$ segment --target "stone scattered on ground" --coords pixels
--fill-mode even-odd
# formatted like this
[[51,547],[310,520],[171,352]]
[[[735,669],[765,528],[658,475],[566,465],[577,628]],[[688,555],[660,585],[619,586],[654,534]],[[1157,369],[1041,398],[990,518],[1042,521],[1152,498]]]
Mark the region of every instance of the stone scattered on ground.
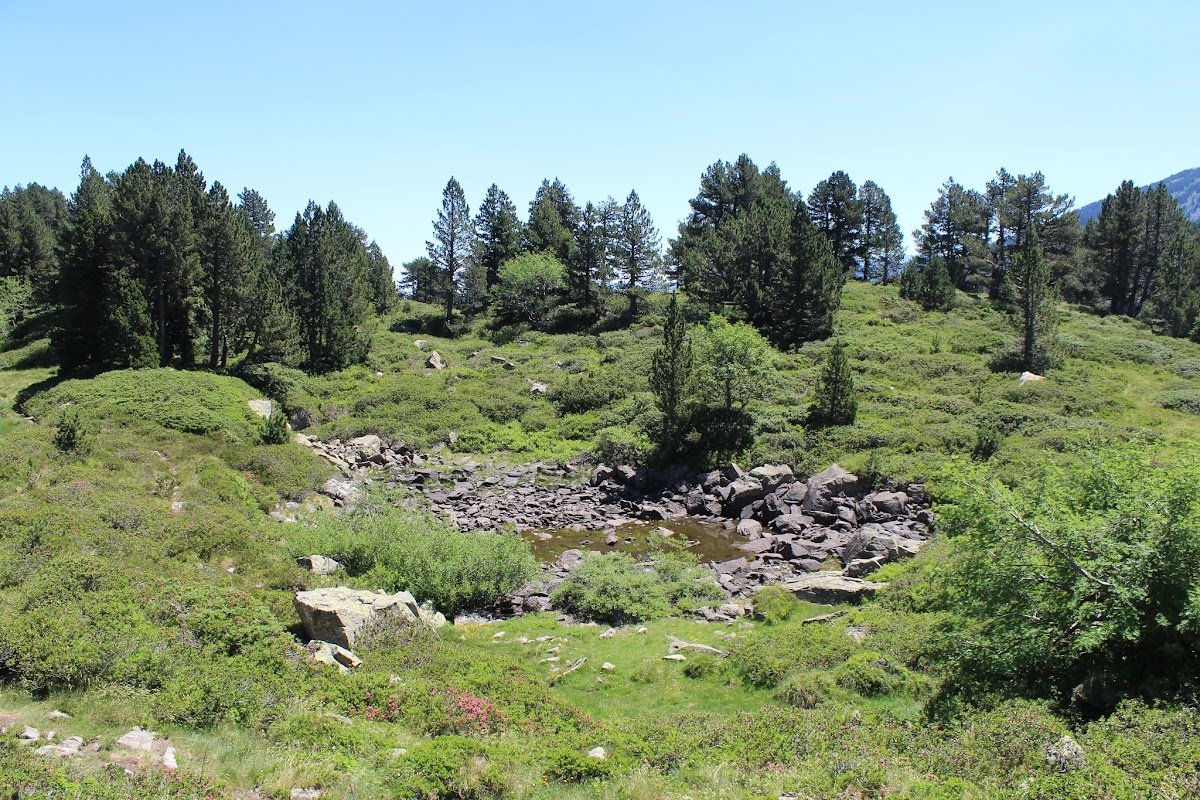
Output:
[[441,370],[445,369],[447,365],[441,355],[435,350],[430,353],[425,362],[425,366],[437,370]]
[[348,650],[353,649],[358,635],[367,624],[393,618],[401,622],[425,624],[436,628],[446,625],[445,617],[432,609],[420,606],[410,593],[404,591],[389,595],[343,587],[333,587],[300,592],[295,596],[294,604],[309,638],[338,645]]
[[603,760],[607,759],[607,750],[602,746],[598,746],[589,750],[587,754],[588,758]]
[[335,667],[342,673],[346,673],[361,666],[362,662],[352,651],[333,643],[313,640],[306,645],[310,660],[314,663]]
[[63,758],[68,758],[73,757],[79,754],[84,744],[83,739],[78,736],[72,736],[65,739],[58,744],[51,744],[40,747],[34,751],[35,755]]
[[247,403],[251,411],[263,418],[269,418],[273,411],[273,404],[271,400],[267,399],[261,400],[248,400]]
[[136,727],[116,740],[115,745],[126,749],[149,752],[153,750],[156,735],[155,732],[146,730],[140,727]]
[[30,726],[26,726],[18,738],[25,741],[36,741],[41,738],[41,734],[39,730]]

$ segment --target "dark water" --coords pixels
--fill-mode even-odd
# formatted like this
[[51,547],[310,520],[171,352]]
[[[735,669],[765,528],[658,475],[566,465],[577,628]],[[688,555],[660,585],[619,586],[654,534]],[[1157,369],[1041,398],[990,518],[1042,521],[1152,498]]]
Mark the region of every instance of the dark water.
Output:
[[[618,541],[616,545],[605,545],[605,534],[601,531],[584,531],[562,530],[549,532],[552,538],[544,539],[534,532],[527,532],[522,534],[530,543],[536,557],[543,562],[553,562],[567,549],[602,552],[621,551],[639,557],[649,551],[652,540],[657,544],[666,543],[677,546],[690,545],[684,548],[701,562],[729,560],[747,555],[736,547],[747,540],[735,531],[719,524],[705,523],[684,519],[661,522],[631,522],[617,528]],[[664,537],[655,531],[663,527],[674,532],[672,537]]]

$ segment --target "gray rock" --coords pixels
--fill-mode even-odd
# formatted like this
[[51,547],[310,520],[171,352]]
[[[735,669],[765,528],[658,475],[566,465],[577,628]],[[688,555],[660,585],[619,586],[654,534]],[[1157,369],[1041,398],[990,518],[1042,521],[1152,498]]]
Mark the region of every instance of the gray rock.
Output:
[[445,369],[447,365],[439,353],[436,350],[431,352],[425,361],[425,366],[437,370],[441,370]]
[[801,599],[827,604],[856,603],[865,597],[870,597],[886,584],[870,582],[857,578],[848,577],[840,571],[820,571],[807,574],[785,582],[783,586],[794,593]]
[[773,519],[770,524],[773,529],[782,534],[798,534],[811,527],[814,522],[813,518],[804,514],[784,514]]
[[294,603],[309,638],[338,645],[352,650],[358,635],[366,624],[382,617],[393,616],[403,621],[424,623],[436,628],[446,623],[441,614],[421,608],[409,592],[400,592],[390,595],[340,587],[301,592],[296,595]]
[[360,460],[366,460],[374,456],[379,455],[382,449],[383,445],[382,439],[378,436],[373,434],[369,434],[346,441],[346,447],[356,452],[361,456]]
[[832,498],[838,496],[853,497],[859,495],[864,487],[861,478],[834,464],[825,470],[810,477],[807,482],[807,492],[803,504],[805,512],[814,510],[834,513]]
[[126,749],[152,752],[156,734],[152,731],[145,730],[140,727],[136,727],[116,740],[115,744]]
[[726,487],[726,497],[723,508],[726,516],[736,516],[747,505],[761,499],[766,495],[767,491],[757,479],[751,478],[742,478],[733,482]]
[[316,574],[324,576],[328,576],[333,574],[342,568],[342,564],[335,560],[322,555],[315,555],[301,556],[296,559],[298,565],[303,568],[307,569]]
[[1086,764],[1086,756],[1081,746],[1070,735],[1064,735],[1048,749],[1046,757],[1047,764],[1056,772],[1069,772],[1083,768]]
[[737,526],[737,533],[749,539],[756,539],[762,536],[763,528],[762,524],[753,519],[742,519]]
[[763,465],[751,470],[749,475],[759,480],[768,491],[773,491],[781,486],[795,482],[795,477],[791,468],[786,465]]
[[339,645],[323,641],[312,641],[307,646],[312,662],[338,668],[342,672],[347,672],[360,666],[362,662],[353,652]]

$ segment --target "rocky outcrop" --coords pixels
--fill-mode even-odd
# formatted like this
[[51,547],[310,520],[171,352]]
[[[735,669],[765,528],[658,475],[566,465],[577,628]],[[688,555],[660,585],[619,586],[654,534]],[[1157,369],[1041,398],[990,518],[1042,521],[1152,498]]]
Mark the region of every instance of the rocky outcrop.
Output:
[[785,588],[795,593],[798,598],[812,602],[829,604],[858,603],[861,599],[870,597],[884,585],[844,575],[841,571],[822,571],[800,576],[783,584]]
[[336,587],[300,592],[295,596],[294,603],[309,639],[337,645],[348,650],[353,648],[359,635],[368,624],[389,617],[403,621],[440,627],[445,624],[445,618],[439,613],[419,606],[410,593],[383,594],[343,587]]

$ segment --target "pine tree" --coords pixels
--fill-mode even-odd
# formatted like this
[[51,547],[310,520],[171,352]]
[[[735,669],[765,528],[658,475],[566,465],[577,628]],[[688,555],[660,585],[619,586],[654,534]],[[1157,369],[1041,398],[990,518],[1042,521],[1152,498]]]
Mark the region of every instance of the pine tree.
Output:
[[434,239],[425,243],[430,262],[440,274],[445,308],[445,319],[449,322],[453,317],[454,305],[461,277],[471,263],[475,245],[469,207],[461,186],[452,176],[443,192],[442,206],[434,223]]
[[209,369],[217,369],[227,365],[230,340],[241,325],[240,313],[248,310],[248,296],[253,286],[251,263],[253,245],[250,232],[237,212],[220,182],[214,182],[207,195],[203,218],[200,270],[200,289],[209,324]]
[[662,423],[658,433],[658,444],[662,457],[667,462],[679,448],[684,431],[694,359],[691,337],[689,327],[680,310],[676,294],[671,294],[664,323],[662,345],[653,353],[649,378],[650,389],[655,396],[656,406],[662,415]]
[[638,296],[656,284],[661,266],[661,240],[648,211],[642,205],[636,191],[631,191],[621,208],[613,249],[617,277],[621,285],[621,292],[627,296],[629,303],[628,313],[631,318],[636,317]]
[[517,209],[507,194],[494,183],[488,189],[474,221],[476,244],[475,262],[485,275],[485,290],[489,291],[499,282],[499,271],[502,264],[515,257],[521,252],[522,225],[517,215]]
[[766,307],[769,313],[766,331],[778,346],[788,348],[795,347],[805,342],[826,338],[832,333],[834,315],[840,303],[841,293],[847,278],[846,268],[834,255],[830,242],[813,223],[804,204],[796,203],[793,209],[789,257],[781,265],[766,292]]
[[860,278],[865,281],[877,280],[886,285],[892,277],[903,251],[903,236],[889,197],[884,190],[872,181],[868,180],[859,188],[859,201],[862,217],[859,254]]
[[901,277],[900,297],[918,302],[925,311],[940,310],[947,310],[953,307],[956,297],[956,291],[944,261],[939,254],[922,258],[914,258],[905,267]]
[[854,422],[857,412],[857,398],[852,373],[841,341],[836,341],[830,351],[819,376],[814,391],[814,401],[809,410],[809,422],[819,426],[826,425],[847,425]]
[[861,252],[860,239],[863,222],[863,208],[854,183],[846,173],[840,170],[834,172],[829,178],[818,183],[808,198],[808,211],[813,222],[830,241],[834,255],[851,275],[857,272],[857,258]]
[[1053,334],[1056,323],[1053,292],[1050,282],[1050,271],[1043,254],[1035,226],[1031,224],[1024,233],[1022,244],[1012,259],[1011,278],[1015,291],[1021,324],[1022,338],[1022,369],[1038,372],[1044,371],[1048,364]]
[[52,333],[51,340],[65,372],[77,369],[102,369],[105,365],[102,350],[107,334],[103,326],[111,275],[115,270],[115,249],[112,214],[112,187],[93,166],[90,158],[84,157],[79,186],[70,198],[62,240],[62,257],[57,293],[63,308],[63,325]]
[[938,199],[924,212],[925,222],[914,235],[920,257],[926,261],[935,255],[941,258],[955,287],[965,289],[984,262],[982,254],[986,249],[987,215],[985,200],[978,193],[966,189],[951,178],[939,189]]

